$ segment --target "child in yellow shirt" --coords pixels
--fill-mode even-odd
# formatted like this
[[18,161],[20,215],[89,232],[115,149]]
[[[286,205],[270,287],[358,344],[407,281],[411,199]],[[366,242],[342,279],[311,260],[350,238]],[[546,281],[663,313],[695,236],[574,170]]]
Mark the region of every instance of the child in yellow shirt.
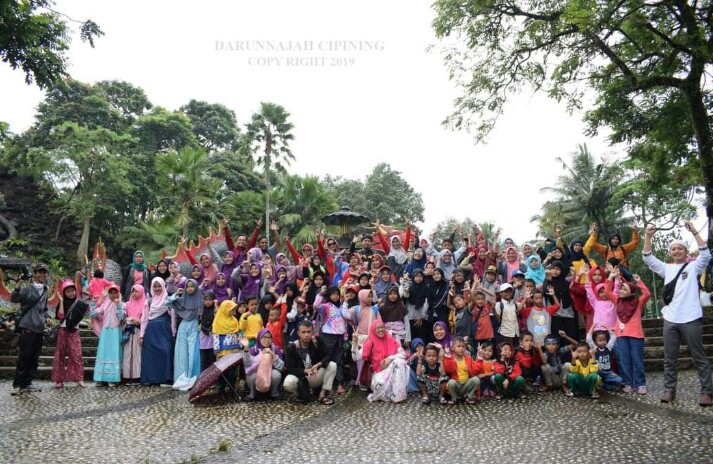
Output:
[[239,329],[249,342],[249,346],[252,347],[256,344],[257,336],[260,330],[264,328],[262,316],[257,312],[258,306],[258,297],[248,297],[245,302],[248,310],[240,318],[239,325]]
[[597,362],[591,354],[588,346],[586,342],[579,342],[573,354],[573,358],[567,379],[569,388],[566,396],[572,396],[576,393],[580,393],[590,395],[592,399],[599,399],[599,394],[596,389],[599,379]]

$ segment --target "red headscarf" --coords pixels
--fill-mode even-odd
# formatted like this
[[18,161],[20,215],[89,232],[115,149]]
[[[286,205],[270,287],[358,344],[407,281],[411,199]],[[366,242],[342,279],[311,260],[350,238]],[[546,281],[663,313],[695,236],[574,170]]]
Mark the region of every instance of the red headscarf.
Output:
[[384,336],[380,337],[376,334],[376,328],[385,324],[380,320],[374,320],[369,329],[368,339],[364,344],[362,350],[362,354],[371,361],[372,368],[374,372],[379,372],[382,370],[381,361],[397,353],[399,348],[398,342],[386,330]]

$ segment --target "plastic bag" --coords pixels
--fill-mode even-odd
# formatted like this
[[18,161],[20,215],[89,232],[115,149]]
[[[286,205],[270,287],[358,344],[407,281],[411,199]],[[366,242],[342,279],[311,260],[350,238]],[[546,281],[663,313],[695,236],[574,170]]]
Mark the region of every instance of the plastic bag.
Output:
[[189,378],[184,372],[174,383],[172,388],[178,390],[183,391],[187,391],[191,389],[197,380],[196,376]]

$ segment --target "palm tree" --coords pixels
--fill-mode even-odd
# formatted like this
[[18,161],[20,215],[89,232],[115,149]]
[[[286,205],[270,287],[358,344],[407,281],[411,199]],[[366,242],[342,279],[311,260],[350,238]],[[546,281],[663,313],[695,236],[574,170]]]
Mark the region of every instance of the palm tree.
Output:
[[266,236],[269,236],[271,180],[270,176],[273,169],[279,174],[286,174],[286,167],[294,158],[288,143],[295,138],[291,133],[294,126],[288,120],[290,115],[282,106],[271,103],[261,102],[260,112],[252,114],[251,122],[246,125],[246,136],[243,150],[248,154],[256,157],[255,161],[257,165],[262,167],[265,176],[266,192],[265,198],[266,202],[265,218]]
[[[184,237],[188,235],[188,226],[198,218],[214,219],[208,211],[214,211],[216,206],[215,193],[220,186],[220,181],[212,179],[205,173],[208,162],[208,157],[205,150],[191,147],[184,147],[178,152],[172,151],[160,156],[156,160],[160,191],[163,195],[160,201],[165,211],[176,215],[173,221],[177,227],[182,228]],[[176,198],[180,198],[180,207],[177,211],[174,205]]]
[[624,203],[617,199],[622,186],[623,172],[620,167],[596,161],[585,145],[579,145],[578,151],[572,154],[571,166],[560,157],[556,158],[562,164],[565,174],[558,177],[553,186],[543,188],[542,191],[555,193],[555,200],[544,203],[541,215],[532,216],[531,221],[538,221],[541,235],[552,237],[557,224],[563,224],[566,239],[586,236],[591,223],[596,223],[601,233],[606,236],[631,220],[623,217]]
[[285,227],[294,238],[293,242],[300,245],[305,243],[314,241],[316,237],[314,231],[321,223],[321,218],[338,207],[333,196],[328,193],[325,186],[317,176],[310,176],[302,177],[298,175],[288,175],[282,179],[275,193],[275,203],[279,205],[282,212],[280,220],[280,225]]

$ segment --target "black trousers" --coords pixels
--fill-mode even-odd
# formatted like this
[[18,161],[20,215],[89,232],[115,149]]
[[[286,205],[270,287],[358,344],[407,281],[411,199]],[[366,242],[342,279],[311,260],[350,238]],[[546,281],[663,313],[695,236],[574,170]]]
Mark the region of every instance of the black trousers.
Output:
[[18,387],[23,388],[29,386],[37,373],[38,361],[42,348],[43,334],[33,332],[27,329],[22,329],[19,342],[19,352],[16,370],[16,375],[13,383],[13,387]]

